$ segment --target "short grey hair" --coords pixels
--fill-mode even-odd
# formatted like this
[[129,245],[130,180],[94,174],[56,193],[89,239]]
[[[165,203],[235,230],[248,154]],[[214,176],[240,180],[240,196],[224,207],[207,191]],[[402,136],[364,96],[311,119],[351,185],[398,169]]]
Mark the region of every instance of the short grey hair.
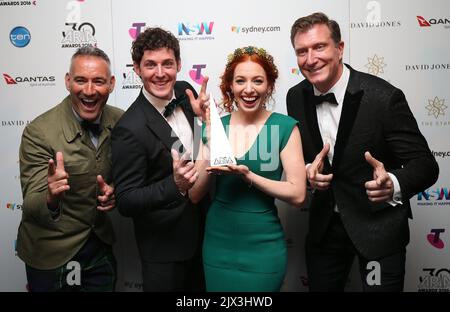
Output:
[[109,58],[105,52],[99,48],[89,45],[78,48],[76,51],[72,56],[71,60],[73,61],[76,57],[81,56],[91,56],[98,57],[106,61],[106,62],[109,66],[111,63]]

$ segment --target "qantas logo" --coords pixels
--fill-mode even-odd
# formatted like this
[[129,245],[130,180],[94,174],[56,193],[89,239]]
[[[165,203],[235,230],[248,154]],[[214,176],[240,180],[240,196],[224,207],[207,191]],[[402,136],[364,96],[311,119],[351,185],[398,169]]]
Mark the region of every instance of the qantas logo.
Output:
[[416,16],[420,27],[428,27],[436,25],[443,25],[444,28],[449,29],[450,27],[450,19],[446,18],[432,18],[426,19],[422,16]]
[[421,16],[417,16],[417,20],[418,20],[420,26],[423,27],[429,27],[431,26],[429,22],[424,18]]
[[17,84],[17,83],[12,77],[7,74],[3,73],[3,76],[7,84]]
[[29,83],[29,85],[33,87],[36,86],[54,86],[56,81],[55,76],[50,75],[34,76],[18,76],[12,77],[8,74],[7,73],[3,73],[3,75],[4,79],[8,86],[9,85],[18,85],[24,83]]

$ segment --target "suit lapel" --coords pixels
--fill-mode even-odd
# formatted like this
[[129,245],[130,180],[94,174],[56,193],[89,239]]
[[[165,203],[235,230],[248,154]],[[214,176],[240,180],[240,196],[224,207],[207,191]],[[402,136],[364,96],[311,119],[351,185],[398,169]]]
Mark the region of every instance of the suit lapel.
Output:
[[346,92],[344,97],[344,101],[337,134],[332,165],[334,170],[338,167],[344,150],[353,127],[360,105],[361,99],[363,95],[363,90],[360,89],[360,85],[358,80],[356,76],[356,72],[349,66],[350,72],[350,76]]
[[317,113],[313,98],[313,92],[311,87],[311,90],[306,90],[305,88],[304,94],[306,106],[305,104],[305,116],[308,124],[310,128],[312,138],[314,146],[320,151],[322,149],[323,143],[318,124],[317,117]]
[[[142,109],[146,117],[147,121],[147,126],[161,141],[168,150],[170,152],[171,149],[178,146],[178,153],[187,150],[182,144],[177,135],[172,129],[166,120],[157,110],[145,97],[141,90],[141,92],[138,98],[139,105]],[[175,97],[185,96],[185,97],[181,104],[182,109],[192,129],[193,129],[194,125],[194,114],[190,106],[189,100],[185,95],[183,90],[175,86]],[[182,146],[182,150],[180,149]]]
[[190,103],[189,99],[185,93],[185,89],[179,89],[175,88],[175,97],[182,96],[183,100],[180,105],[188,121],[192,131],[193,135],[193,144],[192,149],[191,159],[198,159],[201,136],[202,126],[195,122],[196,115],[195,114]]
[[172,129],[165,119],[149,101],[145,97],[142,92],[139,95],[137,100],[141,109],[146,117],[147,123],[146,125],[152,133],[153,133],[157,136],[166,148],[170,151],[175,144],[179,139],[172,130]]
[[194,119],[195,115],[190,104],[189,99],[185,93],[185,90],[183,90],[179,88],[175,88],[175,96],[177,99],[181,97],[182,99],[182,103],[181,101],[180,105],[187,119],[192,130],[193,132],[194,130]]
[[97,148],[97,152],[99,151],[101,147],[107,140],[110,136],[113,126],[113,121],[111,117],[108,113],[108,109],[105,107],[102,114],[102,118],[101,123],[103,130],[99,138]]
[[[319,127],[317,117],[317,112],[313,96],[314,94],[313,89],[311,84],[306,88],[304,89],[304,93],[303,95],[305,99],[305,116],[311,135],[312,140],[314,145],[316,149],[315,156],[322,150],[324,144],[322,138]],[[325,167],[326,171],[330,171],[331,167],[327,157],[324,162]]]

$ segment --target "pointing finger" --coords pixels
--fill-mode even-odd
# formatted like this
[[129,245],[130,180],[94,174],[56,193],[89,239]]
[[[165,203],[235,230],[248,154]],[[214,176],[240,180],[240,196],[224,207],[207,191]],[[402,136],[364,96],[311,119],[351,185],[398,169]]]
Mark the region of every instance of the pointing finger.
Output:
[[189,99],[190,104],[191,103],[194,103],[195,102],[195,98],[192,91],[190,89],[186,89],[185,92]]
[[205,76],[202,83],[200,91],[200,95],[205,94],[206,94],[207,85],[209,78],[208,76]]
[[383,166],[383,163],[374,158],[370,153],[371,152],[366,151],[364,155],[367,162],[375,169],[376,169]]
[[317,156],[316,158],[318,157],[322,160],[326,157],[330,149],[330,145],[329,143],[325,143],[321,151]]
[[101,175],[97,175],[97,181],[99,189],[103,191],[104,187],[105,189],[106,183]]
[[48,164],[48,176],[51,176],[55,174],[55,163],[53,159],[49,159]]
[[173,159],[174,162],[178,162],[180,159],[179,153],[174,149],[171,149],[171,155]]
[[56,155],[56,169],[59,169],[65,171],[64,165],[64,161],[63,154],[62,152],[57,152]]

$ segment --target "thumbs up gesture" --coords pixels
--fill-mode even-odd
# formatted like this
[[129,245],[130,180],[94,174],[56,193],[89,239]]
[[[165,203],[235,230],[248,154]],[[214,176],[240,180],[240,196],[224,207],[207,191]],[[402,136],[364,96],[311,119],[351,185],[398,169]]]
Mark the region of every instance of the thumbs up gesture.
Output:
[[324,164],[324,158],[327,157],[330,147],[329,143],[326,143],[320,153],[316,155],[315,160],[307,167],[306,171],[308,180],[311,187],[320,190],[327,190],[330,186],[333,176],[333,174],[323,175],[322,172]]
[[375,202],[385,202],[391,200],[394,192],[394,187],[393,182],[384,167],[384,164],[373,157],[369,152],[365,152],[365,158],[368,163],[372,166],[373,170],[373,180],[369,181],[365,183],[366,192],[370,201]]
[[97,198],[98,200],[98,204],[97,209],[101,211],[107,211],[111,210],[115,208],[115,201],[114,188],[106,183],[101,175],[98,175],[97,178],[98,189],[100,194]]
[[63,196],[64,192],[70,189],[68,182],[68,175],[64,167],[64,161],[62,152],[56,152],[56,165],[54,159],[49,159],[48,164],[47,184],[48,184],[47,200],[47,204],[49,208],[53,210],[57,209],[60,198]]

